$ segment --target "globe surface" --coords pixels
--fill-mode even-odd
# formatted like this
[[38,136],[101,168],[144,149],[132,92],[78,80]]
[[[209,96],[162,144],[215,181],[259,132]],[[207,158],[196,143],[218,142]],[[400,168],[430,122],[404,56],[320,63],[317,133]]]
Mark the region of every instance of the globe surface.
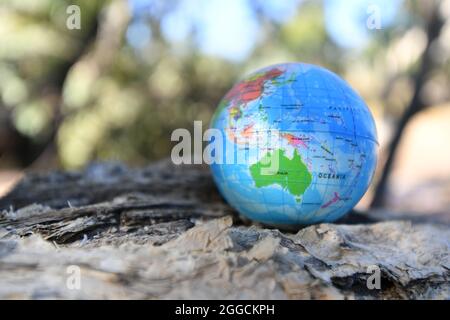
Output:
[[300,225],[334,221],[352,209],[365,193],[373,176],[377,159],[377,136],[374,120],[367,106],[358,94],[339,76],[321,67],[302,63],[289,63],[275,65],[261,69],[249,75],[235,85],[221,101],[211,121],[211,127],[219,130],[224,137],[218,163],[211,164],[212,175],[222,195],[232,207],[248,218],[270,225]]

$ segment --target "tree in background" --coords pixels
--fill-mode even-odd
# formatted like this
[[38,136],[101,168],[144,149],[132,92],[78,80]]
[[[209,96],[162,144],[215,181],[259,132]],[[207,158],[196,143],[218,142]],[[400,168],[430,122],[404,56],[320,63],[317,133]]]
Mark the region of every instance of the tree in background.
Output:
[[[343,75],[365,98],[378,119],[386,119],[395,129],[389,148],[382,147],[382,164],[387,163],[381,173],[373,202],[374,206],[382,205],[389,176],[403,130],[412,116],[425,107],[449,101],[449,1],[378,1],[382,25],[381,30],[369,30],[366,25],[368,2],[345,1],[345,11],[337,1],[289,1],[281,5],[276,1],[199,1],[195,7],[190,1],[120,0],[39,1],[7,0],[1,3],[0,54],[0,166],[5,167],[44,167],[48,166],[79,167],[94,159],[118,159],[133,164],[142,164],[168,155],[171,147],[169,134],[177,127],[191,128],[193,120],[202,120],[207,124],[219,100],[235,81],[246,72],[271,63],[294,60],[323,65]],[[66,28],[67,7],[74,4],[81,8],[81,30]],[[350,20],[357,26],[348,30]],[[360,14],[350,19],[344,15]]]

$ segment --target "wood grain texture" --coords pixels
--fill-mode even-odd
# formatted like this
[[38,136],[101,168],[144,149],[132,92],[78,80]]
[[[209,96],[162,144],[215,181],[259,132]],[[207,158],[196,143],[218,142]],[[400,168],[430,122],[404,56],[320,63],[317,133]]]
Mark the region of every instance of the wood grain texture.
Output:
[[[364,214],[354,212],[336,224],[323,224],[307,227],[295,232],[287,232],[244,221],[221,199],[206,168],[198,166],[174,166],[167,160],[142,168],[130,168],[114,163],[94,164],[79,172],[53,172],[27,175],[14,190],[0,201],[0,298],[125,299],[163,299],[170,298],[193,299],[245,299],[266,298],[295,299],[417,299],[424,298],[449,299],[449,258],[450,230],[447,222],[433,218],[393,219],[388,213],[371,212]],[[366,284],[368,267],[374,265],[381,269],[381,290],[369,290]],[[79,290],[69,290],[67,266],[77,265],[81,271],[81,286]]]

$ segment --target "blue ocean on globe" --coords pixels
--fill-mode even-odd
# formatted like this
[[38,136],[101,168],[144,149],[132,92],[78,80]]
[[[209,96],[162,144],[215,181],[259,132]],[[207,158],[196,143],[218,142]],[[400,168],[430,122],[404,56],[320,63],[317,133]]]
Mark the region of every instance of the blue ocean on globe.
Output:
[[343,79],[325,68],[305,63],[287,63],[267,67],[250,74],[234,85],[221,101],[211,121],[211,128],[218,129],[224,137],[219,161],[210,165],[216,185],[227,202],[245,217],[270,225],[305,225],[336,220],[351,210],[367,191],[376,167],[378,142],[374,120],[365,102]]

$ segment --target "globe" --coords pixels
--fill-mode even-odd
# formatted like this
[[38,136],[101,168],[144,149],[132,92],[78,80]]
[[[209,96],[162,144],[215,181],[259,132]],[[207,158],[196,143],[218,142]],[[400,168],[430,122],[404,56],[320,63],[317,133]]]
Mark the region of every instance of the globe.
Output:
[[378,144],[375,123],[367,106],[360,96],[341,78],[325,68],[305,63],[286,63],[267,67],[250,74],[234,85],[221,101],[211,121],[211,128],[219,130],[224,137],[218,161],[210,164],[212,175],[220,192],[229,204],[244,216],[267,225],[284,226],[293,226],[335,221],[351,210],[365,194],[372,179],[376,165]]

